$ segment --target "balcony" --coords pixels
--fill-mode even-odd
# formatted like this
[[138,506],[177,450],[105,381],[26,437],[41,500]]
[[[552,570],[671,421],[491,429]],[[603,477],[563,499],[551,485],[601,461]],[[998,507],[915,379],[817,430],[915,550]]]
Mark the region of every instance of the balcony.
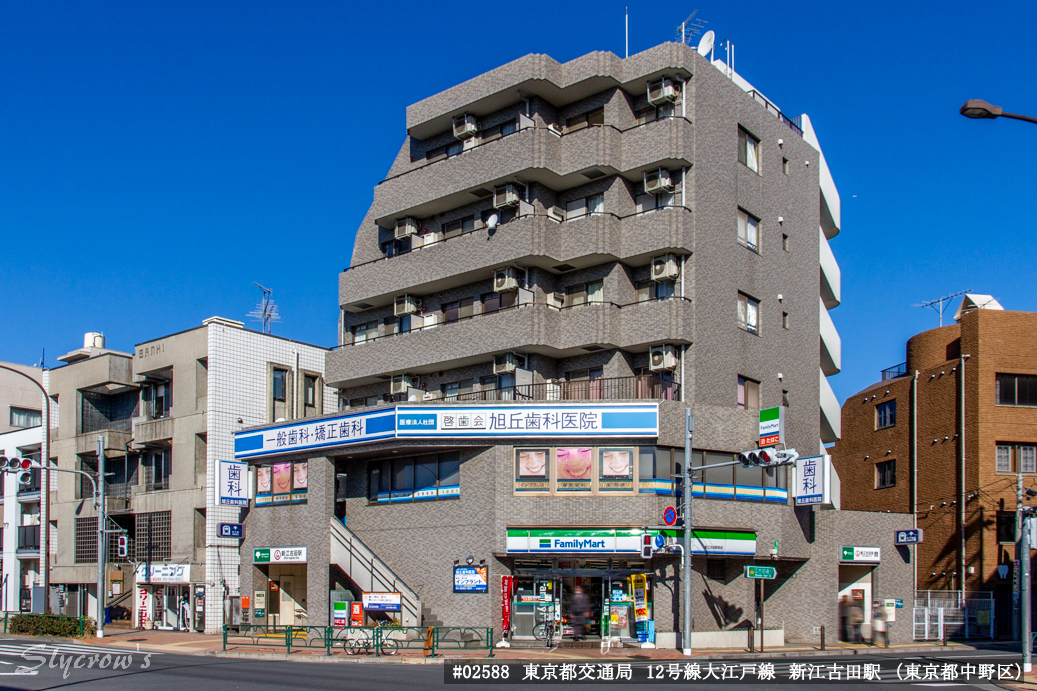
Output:
[[831,376],[841,371],[841,339],[822,299],[819,304],[820,320],[820,328],[821,368],[826,376]]
[[40,546],[40,525],[24,525],[18,527],[18,550],[39,550]]
[[908,376],[907,363],[904,362],[881,371],[882,381],[902,377]]
[[449,396],[440,395],[431,400],[446,402],[543,401],[586,400],[666,400],[675,401],[680,400],[680,384],[661,374],[653,374],[591,380],[546,382],[537,384],[512,386],[471,392]]
[[819,230],[820,238],[820,287],[822,300],[827,309],[833,309],[841,303],[841,271],[828,242],[823,232]]
[[526,183],[540,183],[556,191],[572,188],[589,182],[582,172],[596,167],[607,174],[626,173],[651,165],[670,167],[691,166],[685,152],[693,150],[694,128],[686,118],[673,117],[622,130],[610,125],[591,126],[574,132],[562,134],[550,127],[530,127],[448,158],[385,180],[377,186],[370,214],[378,225],[389,228],[396,218],[404,215],[425,218],[473,203],[472,191],[480,188],[491,189],[496,182],[518,176]]
[[138,444],[147,444],[172,439],[173,433],[173,419],[170,417],[166,417],[154,419],[149,419],[145,417],[134,418],[134,441]]
[[690,343],[693,324],[693,309],[691,300],[675,297],[622,305],[611,303],[593,303],[563,308],[543,303],[532,303],[397,334],[385,335],[359,343],[342,345],[327,356],[328,384],[342,388],[377,382],[389,375],[402,372],[417,374],[487,362],[493,353],[515,350],[540,353],[555,358],[571,357],[595,350],[618,348],[646,349],[648,344],[661,342]]
[[545,215],[523,216],[499,227],[492,234],[484,228],[389,258],[383,258],[355,265],[339,275],[339,287],[342,306],[353,311],[389,304],[395,295],[405,292],[422,295],[490,278],[494,267],[516,263],[528,267],[538,267],[550,270],[563,263],[578,269],[613,260],[638,260],[669,251],[681,251],[692,247],[692,212],[685,207],[671,207],[623,217],[613,214],[589,215],[576,220],[560,223]]

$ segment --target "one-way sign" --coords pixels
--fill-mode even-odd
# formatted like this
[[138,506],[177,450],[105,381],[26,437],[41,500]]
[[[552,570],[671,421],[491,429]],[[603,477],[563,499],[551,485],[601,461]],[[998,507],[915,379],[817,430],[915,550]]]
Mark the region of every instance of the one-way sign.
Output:
[[910,529],[908,530],[899,530],[895,532],[895,544],[900,545],[919,544],[923,542],[923,531],[920,529]]

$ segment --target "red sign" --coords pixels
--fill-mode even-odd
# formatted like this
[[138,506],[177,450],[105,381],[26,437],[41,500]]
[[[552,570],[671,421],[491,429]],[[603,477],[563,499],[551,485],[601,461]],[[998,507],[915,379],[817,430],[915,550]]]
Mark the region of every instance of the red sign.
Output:
[[505,634],[510,633],[512,598],[512,591],[514,580],[513,576],[507,575],[502,575],[502,629]]
[[780,444],[780,434],[774,434],[767,436],[761,436],[759,439],[759,445],[761,448],[769,446],[774,446]]
[[363,608],[361,602],[351,602],[350,613],[350,626],[358,627],[363,625]]

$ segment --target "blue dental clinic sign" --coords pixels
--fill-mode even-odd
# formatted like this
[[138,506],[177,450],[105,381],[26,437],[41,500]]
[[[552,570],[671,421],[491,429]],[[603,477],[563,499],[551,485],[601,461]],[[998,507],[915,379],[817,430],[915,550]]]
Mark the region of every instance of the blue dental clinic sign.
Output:
[[484,406],[441,405],[437,406],[395,406],[364,413],[347,414],[314,421],[292,423],[235,433],[235,459],[246,459],[300,451],[339,447],[394,438],[511,438],[590,437],[653,438],[658,436],[658,403],[639,404],[599,404],[595,405],[539,404]]

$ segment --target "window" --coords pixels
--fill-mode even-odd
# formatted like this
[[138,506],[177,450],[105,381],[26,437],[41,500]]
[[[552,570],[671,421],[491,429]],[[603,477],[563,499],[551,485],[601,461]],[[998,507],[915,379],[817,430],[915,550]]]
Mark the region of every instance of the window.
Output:
[[[95,455],[78,455],[79,464],[77,469],[92,476],[96,479],[97,473],[97,460]],[[82,475],[78,475],[79,481],[76,499],[82,499],[94,497],[93,483],[86,477]]]
[[384,334],[387,336],[403,333],[408,333],[411,329],[411,320],[410,315],[396,317],[385,317],[384,324],[385,329]]
[[146,491],[152,491],[169,489],[170,469],[170,450],[160,450],[146,453],[142,456]]
[[892,459],[880,462],[875,465],[875,485],[876,489],[888,488],[895,486],[896,480],[895,474],[896,468],[896,459]]
[[501,124],[487,128],[479,133],[480,142],[484,143],[495,140],[513,133],[517,131],[517,121],[513,119]]
[[876,406],[876,429],[879,430],[894,427],[896,423],[896,400],[892,400],[881,403]]
[[737,379],[737,409],[742,410],[759,410],[759,382],[740,376]]
[[426,154],[426,160],[429,162],[435,162],[459,154],[463,151],[463,142],[453,142],[446,145],[430,149]]
[[[367,323],[357,325],[352,327],[353,339],[354,344],[360,344],[375,339],[378,335],[378,321],[372,321]],[[275,380],[276,375],[279,370],[275,370]],[[276,400],[285,400],[283,398]]]
[[396,459],[375,461],[368,464],[368,499],[374,503],[405,502],[444,498],[455,498],[459,496],[459,478],[460,458],[458,452],[453,452]]
[[759,301],[742,293],[738,293],[737,302],[737,306],[738,326],[742,329],[755,334],[759,334]]
[[602,107],[566,119],[566,133],[577,131],[593,125],[604,125],[604,108]]
[[135,537],[134,542],[137,561],[145,562],[158,561],[167,561],[171,559],[171,512],[166,510],[161,512],[141,513],[135,515]]
[[783,329],[790,329],[789,320],[789,314],[786,312],[782,312],[782,325]]
[[273,399],[276,401],[286,401],[287,385],[287,371],[280,369],[273,369]]
[[10,407],[10,427],[28,428],[40,426],[42,423],[42,415],[41,411],[14,407]]
[[1030,445],[1007,444],[1003,443],[996,446],[996,460],[995,471],[1001,473],[1013,473],[1020,472],[1024,474],[1037,474],[1037,447]]
[[1026,406],[1037,406],[1037,375],[1026,375],[996,374],[996,404],[1001,405]]
[[656,120],[657,118],[657,112],[655,107],[650,107],[642,109],[635,112],[636,122],[638,126],[643,125]]
[[789,173],[789,162],[787,158],[783,157],[782,160],[782,170],[783,174],[788,175]]
[[1014,544],[1016,540],[1016,530],[1015,513],[1006,511],[998,511],[996,518],[997,521],[996,526],[997,540],[999,544]]
[[759,173],[759,139],[748,133],[745,129],[739,128],[738,133],[738,161],[755,172]]
[[461,380],[463,381],[441,384],[441,390],[446,400],[458,400],[459,396],[463,396],[472,392],[473,386],[472,380]]
[[517,291],[508,291],[504,293],[489,293],[481,295],[482,307],[482,313],[492,313],[515,306],[517,298]]
[[598,194],[583,198],[577,199],[566,203],[566,220],[575,220],[583,217],[586,215],[600,215],[604,213],[604,194]]
[[599,304],[603,302],[603,280],[598,280],[585,283],[577,284],[566,288],[566,294],[565,307],[572,307],[587,304]]
[[388,241],[382,245],[384,255],[388,258],[411,252],[411,242],[409,237],[403,239]]
[[361,397],[349,399],[349,408],[361,408],[375,406],[379,404],[380,400],[380,396],[377,395],[373,396]]
[[482,212],[481,219],[483,226],[487,226],[490,216],[496,216],[498,220],[498,224],[503,224],[515,219],[518,214],[518,206],[499,209],[490,209]]
[[132,417],[137,416],[140,404],[140,394],[136,391],[131,391],[119,394],[110,395],[96,392],[81,391],[81,434],[109,429],[120,431],[130,432]]
[[738,219],[737,238],[739,243],[754,252],[759,253],[759,232],[758,228],[759,220],[746,212],[739,209],[738,214]]
[[790,251],[790,243],[788,234],[782,233],[782,249],[787,252]]
[[443,224],[444,238],[453,238],[465,233],[471,232],[475,230],[475,226],[474,215]]
[[653,194],[643,194],[637,196],[635,200],[636,208],[635,210],[637,214],[646,213],[653,211],[657,208],[657,197]]
[[75,535],[74,564],[97,563],[97,544],[98,540],[97,521],[96,517],[75,518]]
[[595,400],[603,398],[602,381],[604,376],[603,367],[575,370],[565,373],[566,385],[564,398],[572,400],[586,400],[591,399]]
[[304,406],[316,407],[316,398],[317,378],[314,376],[305,375],[304,378]]
[[450,323],[469,318],[474,315],[474,298],[470,297],[457,301],[450,302],[443,305],[444,321]]

